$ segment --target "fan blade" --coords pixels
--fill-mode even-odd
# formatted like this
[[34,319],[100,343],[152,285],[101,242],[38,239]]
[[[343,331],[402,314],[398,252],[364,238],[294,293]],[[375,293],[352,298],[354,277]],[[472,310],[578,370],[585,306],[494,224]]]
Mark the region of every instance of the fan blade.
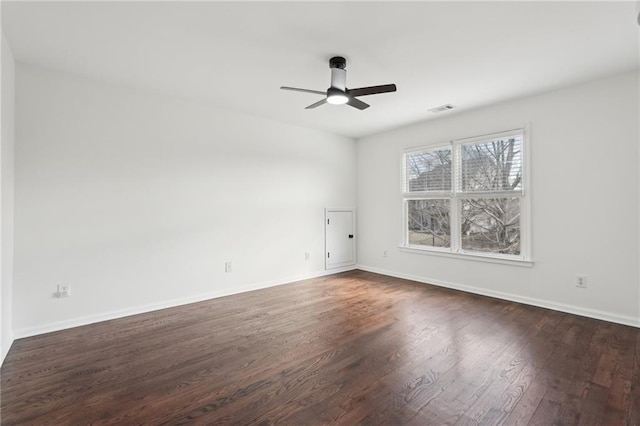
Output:
[[322,100],[308,106],[304,109],[312,109],[322,105],[328,102],[326,98],[322,99]]
[[355,98],[350,96],[348,101],[347,104],[360,110],[363,110],[371,106]]
[[353,97],[384,93],[393,92],[397,90],[395,84],[386,84],[388,85],[383,85],[367,87],[352,89],[347,90],[348,94]]
[[290,87],[285,86],[281,86],[280,89],[293,91],[309,93],[321,95],[326,96],[326,91],[319,91],[306,89]]

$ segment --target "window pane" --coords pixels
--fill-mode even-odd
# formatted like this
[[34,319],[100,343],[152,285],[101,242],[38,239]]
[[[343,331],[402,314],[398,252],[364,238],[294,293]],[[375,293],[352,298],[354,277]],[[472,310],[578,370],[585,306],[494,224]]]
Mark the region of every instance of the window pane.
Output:
[[417,245],[437,247],[450,247],[450,223],[449,219],[450,209],[450,200],[446,199],[438,199],[434,200],[408,200],[408,243],[412,245]]
[[478,198],[462,200],[461,219],[461,245],[463,250],[505,254],[520,255],[520,198]]
[[478,143],[466,144],[461,145],[461,165],[458,176],[458,188],[465,192],[492,191],[522,191],[522,134],[503,138],[495,139]]
[[405,166],[406,170],[405,183],[407,192],[426,191],[451,191],[451,149],[448,148],[418,152],[406,153],[405,158],[406,162]]

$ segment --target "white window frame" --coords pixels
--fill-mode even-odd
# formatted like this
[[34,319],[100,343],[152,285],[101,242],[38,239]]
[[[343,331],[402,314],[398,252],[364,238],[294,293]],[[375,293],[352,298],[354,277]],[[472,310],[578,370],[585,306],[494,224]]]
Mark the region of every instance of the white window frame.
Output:
[[[533,261],[531,255],[531,234],[530,205],[531,193],[529,187],[530,177],[529,156],[529,125],[520,128],[461,139],[452,140],[444,143],[408,148],[402,151],[401,156],[402,185],[401,189],[402,209],[402,241],[399,247],[401,251],[504,264],[529,267],[533,266]],[[522,132],[522,173],[521,182],[522,190],[511,194],[503,191],[466,194],[457,189],[457,179],[458,171],[461,166],[460,151],[462,145],[494,139],[514,134]],[[464,250],[461,246],[460,229],[460,214],[462,200],[472,198],[520,198],[520,255],[512,255]],[[437,247],[409,244],[408,215],[408,200],[427,200],[430,199],[450,199],[451,243],[449,248]],[[433,151],[440,149],[451,149],[451,160],[453,165],[451,175],[451,191],[440,191],[410,192],[406,191],[406,155],[416,152]]]

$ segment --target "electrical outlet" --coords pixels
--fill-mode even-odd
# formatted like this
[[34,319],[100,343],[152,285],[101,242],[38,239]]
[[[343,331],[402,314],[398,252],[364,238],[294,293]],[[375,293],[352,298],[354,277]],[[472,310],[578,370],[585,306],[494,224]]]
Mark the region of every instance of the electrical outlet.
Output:
[[232,263],[231,261],[227,261],[226,263],[225,261],[225,272],[228,273],[232,272]]
[[305,252],[305,261],[309,261],[310,257],[310,254],[307,252]]
[[57,291],[56,295],[58,298],[69,297],[70,297],[70,293],[71,289],[69,284],[59,284],[57,287]]
[[386,257],[384,258],[388,257],[388,253],[387,250],[384,250],[383,253],[383,257]]
[[587,288],[587,276],[585,275],[576,275],[576,287],[581,288]]

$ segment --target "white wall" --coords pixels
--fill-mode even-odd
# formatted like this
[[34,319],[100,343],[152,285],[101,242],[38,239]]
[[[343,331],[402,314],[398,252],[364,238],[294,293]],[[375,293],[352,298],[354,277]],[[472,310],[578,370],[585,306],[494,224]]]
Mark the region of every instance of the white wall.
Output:
[[[360,140],[357,145],[348,139],[127,88],[118,87],[25,65],[16,66],[16,228],[13,323],[16,338],[217,295],[227,294],[323,273],[323,207],[353,206],[356,201],[356,167],[358,191],[358,261],[362,268],[640,326],[638,285],[640,176],[639,172],[638,73],[628,74],[418,124]],[[399,163],[401,149],[527,125],[531,125],[533,269],[400,252],[401,218]],[[72,297],[65,299],[52,298],[58,283],[72,284]],[[588,274],[589,289],[575,289],[574,276],[578,273]],[[233,260],[234,272],[224,274],[224,261]],[[304,262],[304,251],[311,252],[311,261]],[[3,306],[5,257],[3,252]]]
[[[323,273],[324,207],[355,207],[356,149],[354,140],[127,88],[123,88],[18,63],[16,77],[16,155],[14,330],[18,337],[122,315],[311,276]],[[57,300],[53,295],[59,283],[71,284],[71,297]],[[224,273],[224,261],[233,261],[233,273]],[[310,260],[305,262],[305,251],[310,253]]]
[[[527,98],[424,122],[358,141],[358,242],[359,264],[361,268],[439,284],[640,326],[639,316],[638,235],[639,135],[638,72],[617,76]],[[404,148],[445,142],[449,140],[516,128],[530,123],[532,230],[533,269],[402,252],[397,248],[402,239],[402,214],[400,190],[400,155]],[[575,274],[587,274],[588,289],[577,289],[574,284]],[[388,249],[388,258],[381,256]]]
[[13,341],[12,316],[13,262],[13,243],[14,173],[13,165],[14,159],[14,136],[15,92],[14,82],[15,72],[15,63],[11,49],[3,33],[2,32],[1,59],[1,132],[0,157],[1,161],[0,168],[1,172],[0,199],[0,236],[1,243],[0,282],[0,365],[4,359]]

